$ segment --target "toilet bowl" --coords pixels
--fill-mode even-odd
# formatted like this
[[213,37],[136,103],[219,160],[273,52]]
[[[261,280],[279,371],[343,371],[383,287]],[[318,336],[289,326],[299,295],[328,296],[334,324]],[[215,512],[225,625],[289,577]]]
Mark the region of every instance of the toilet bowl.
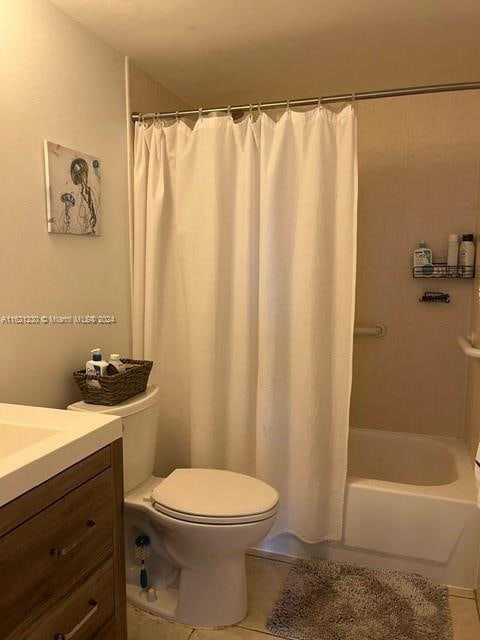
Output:
[[[146,392],[116,406],[109,407],[79,402],[69,406],[70,410],[97,411],[121,416],[123,423],[127,597],[135,605],[167,619],[192,626],[206,628],[228,626],[243,620],[247,611],[247,594],[245,568],[245,551],[259,543],[272,528],[278,508],[278,493],[266,483],[246,475],[219,469],[177,469],[165,478],[152,475],[157,438],[155,407],[158,389],[150,386]],[[135,539],[144,533],[151,539],[145,564],[148,574],[148,589],[140,587],[139,577],[141,564],[135,554]]]

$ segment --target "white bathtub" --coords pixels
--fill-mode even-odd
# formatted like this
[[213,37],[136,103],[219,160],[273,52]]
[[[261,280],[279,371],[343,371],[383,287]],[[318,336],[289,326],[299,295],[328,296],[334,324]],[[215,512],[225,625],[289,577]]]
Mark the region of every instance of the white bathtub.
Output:
[[342,543],[327,542],[310,546],[287,534],[263,542],[259,551],[286,555],[319,557],[342,561],[351,561],[375,567],[391,568],[420,573],[436,581],[458,587],[474,588],[480,545],[480,512],[477,508],[473,466],[462,441],[450,438],[413,435],[375,430],[351,429],[349,441],[349,464],[345,498],[344,533]]

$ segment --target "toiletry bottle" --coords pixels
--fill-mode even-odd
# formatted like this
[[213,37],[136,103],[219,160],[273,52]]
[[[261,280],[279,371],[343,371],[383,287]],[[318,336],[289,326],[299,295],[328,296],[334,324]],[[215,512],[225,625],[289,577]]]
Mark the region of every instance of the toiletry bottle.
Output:
[[110,359],[108,363],[109,373],[115,374],[116,373],[121,373],[125,372],[126,368],[125,364],[120,360],[120,354],[111,354]]
[[92,356],[91,360],[87,361],[86,366],[86,373],[92,375],[105,375],[108,366],[107,362],[102,359],[101,350],[100,348],[96,348],[91,350]]
[[432,251],[426,245],[424,241],[420,241],[418,248],[414,250],[413,254],[413,258],[414,274],[418,276],[429,277],[433,275],[434,271],[432,257]]
[[458,267],[459,273],[465,278],[470,278],[474,276],[475,249],[474,238],[473,234],[466,234],[462,236],[462,241],[459,248]]
[[451,277],[455,277],[458,272],[457,266],[458,266],[459,240],[459,236],[456,234],[449,234],[448,239],[447,269],[447,275]]

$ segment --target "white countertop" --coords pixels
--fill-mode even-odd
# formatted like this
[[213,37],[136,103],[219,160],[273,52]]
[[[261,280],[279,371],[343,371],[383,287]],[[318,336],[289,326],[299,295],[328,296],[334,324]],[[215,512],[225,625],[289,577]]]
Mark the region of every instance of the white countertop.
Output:
[[121,418],[111,415],[82,412],[0,403],[0,506],[5,504],[104,447],[122,436],[122,423]]

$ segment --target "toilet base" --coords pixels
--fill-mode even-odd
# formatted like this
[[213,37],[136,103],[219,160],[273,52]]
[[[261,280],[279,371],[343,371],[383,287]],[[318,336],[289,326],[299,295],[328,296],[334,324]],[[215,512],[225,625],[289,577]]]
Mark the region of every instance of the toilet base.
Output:
[[245,567],[245,557],[230,559],[227,568],[223,562],[217,569],[210,567],[206,573],[198,572],[182,571],[179,588],[158,589],[154,591],[155,600],[148,600],[146,591],[135,585],[127,583],[127,599],[135,606],[151,613],[175,622],[198,628],[215,628],[231,626],[241,621],[247,615],[247,597]]
[[178,589],[172,589],[156,590],[156,600],[152,601],[148,601],[146,592],[139,587],[135,585],[127,583],[126,589],[127,595],[127,600],[132,604],[138,608],[153,614],[173,621],[178,599]]
[[175,617],[177,621],[191,626],[207,628],[231,626],[243,620],[247,614],[247,593],[245,559],[245,553],[237,556],[225,558],[216,567],[210,564],[202,569],[197,568],[193,571],[184,568],[180,574],[179,595]]

